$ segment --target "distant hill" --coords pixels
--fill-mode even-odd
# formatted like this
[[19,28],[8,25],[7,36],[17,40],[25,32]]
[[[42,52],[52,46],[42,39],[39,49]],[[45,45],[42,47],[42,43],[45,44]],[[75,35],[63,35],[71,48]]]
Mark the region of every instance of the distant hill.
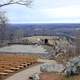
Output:
[[74,24],[68,23],[70,24],[66,23],[68,24],[64,23],[63,24],[61,23],[57,23],[55,24],[8,24],[6,25],[10,27],[13,28],[11,27],[17,28],[30,29],[40,28],[43,29],[71,29],[80,28],[80,24],[76,24],[78,23]]
[[23,30],[25,32],[25,36],[39,35],[56,35],[56,33],[61,34],[62,33],[71,34],[69,35],[74,35],[74,32],[76,31],[73,31],[79,28],[80,30],[80,24],[76,24],[78,23],[74,24],[68,23],[70,24],[63,23],[65,24],[59,23],[55,23],[57,24],[7,24],[7,25],[9,32],[14,32],[19,29]]

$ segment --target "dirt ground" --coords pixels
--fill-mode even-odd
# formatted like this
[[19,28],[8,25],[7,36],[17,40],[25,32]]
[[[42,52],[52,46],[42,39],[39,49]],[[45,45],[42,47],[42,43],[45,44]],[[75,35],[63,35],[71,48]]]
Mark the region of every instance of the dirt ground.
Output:
[[40,76],[41,80],[63,80],[63,76],[57,74],[51,73],[42,73]]
[[41,79],[39,80],[80,80],[80,75],[76,75],[68,77],[66,77],[60,74],[50,73],[41,73],[40,77]]

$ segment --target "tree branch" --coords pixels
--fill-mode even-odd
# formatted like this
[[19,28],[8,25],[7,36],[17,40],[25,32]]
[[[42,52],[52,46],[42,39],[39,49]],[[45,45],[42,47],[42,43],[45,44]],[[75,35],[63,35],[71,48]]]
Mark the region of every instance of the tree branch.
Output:
[[15,2],[15,4],[23,5],[28,6],[33,2],[31,1],[26,1],[24,2]]
[[20,1],[8,0],[10,1],[2,4],[0,4],[0,7],[6,6],[12,4],[16,4],[28,6],[32,3],[32,0],[28,0],[24,1],[18,0]]
[[7,6],[5,5],[15,4],[13,3],[6,3],[4,4],[0,4],[0,7]]

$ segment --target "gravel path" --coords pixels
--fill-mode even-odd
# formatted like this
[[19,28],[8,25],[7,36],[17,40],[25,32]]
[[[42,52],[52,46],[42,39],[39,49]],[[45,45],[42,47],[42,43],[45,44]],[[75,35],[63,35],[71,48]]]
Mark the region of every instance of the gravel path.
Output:
[[39,73],[40,73],[40,66],[43,64],[38,64],[40,65],[37,65],[25,70],[15,74],[12,76],[4,80],[28,80],[29,76],[36,72]]

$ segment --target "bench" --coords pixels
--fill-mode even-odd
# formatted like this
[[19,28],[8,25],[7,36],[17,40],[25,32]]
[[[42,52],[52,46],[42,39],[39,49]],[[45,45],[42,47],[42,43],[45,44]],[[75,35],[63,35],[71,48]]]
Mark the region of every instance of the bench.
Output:
[[16,67],[21,69],[25,67],[23,66],[19,65],[21,66],[18,66]]
[[15,72],[12,70],[4,70],[4,72],[11,73]]
[[10,70],[12,70],[16,71],[20,69],[21,68],[11,67]]

